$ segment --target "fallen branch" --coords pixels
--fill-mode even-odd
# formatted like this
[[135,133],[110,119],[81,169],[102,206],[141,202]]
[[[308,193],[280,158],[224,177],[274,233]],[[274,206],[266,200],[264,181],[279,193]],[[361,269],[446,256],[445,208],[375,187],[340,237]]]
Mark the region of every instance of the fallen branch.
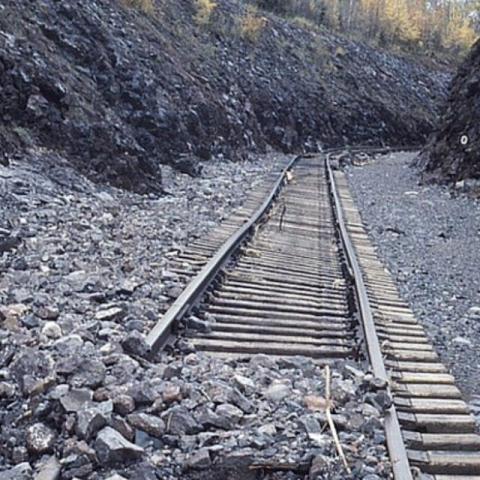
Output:
[[331,404],[332,406],[331,397],[331,376],[330,367],[327,365],[325,369],[326,385],[326,408],[325,408],[327,420],[331,431],[338,454],[340,457],[348,474],[351,474],[352,472],[349,466],[342,447],[340,443],[338,435],[335,424],[332,417],[331,410]]

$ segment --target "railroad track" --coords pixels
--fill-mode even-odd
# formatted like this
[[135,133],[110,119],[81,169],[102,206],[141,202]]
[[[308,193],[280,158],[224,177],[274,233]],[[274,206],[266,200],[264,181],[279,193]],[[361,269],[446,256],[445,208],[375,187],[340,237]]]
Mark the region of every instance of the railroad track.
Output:
[[147,341],[154,352],[168,344],[180,324],[190,326],[186,332],[197,349],[216,355],[235,356],[262,353],[272,355],[304,355],[323,362],[366,355],[375,376],[386,384],[394,403],[385,414],[386,438],[396,480],[419,478],[426,480],[480,480],[480,437],[475,432],[475,422],[451,376],[442,364],[407,304],[401,299],[394,282],[378,258],[351,197],[343,172],[331,170],[329,158],[333,153],[300,157],[290,162],[277,180],[268,182],[253,193],[243,208],[207,237],[196,241],[176,257],[178,271],[192,277],[187,288],[149,334]]

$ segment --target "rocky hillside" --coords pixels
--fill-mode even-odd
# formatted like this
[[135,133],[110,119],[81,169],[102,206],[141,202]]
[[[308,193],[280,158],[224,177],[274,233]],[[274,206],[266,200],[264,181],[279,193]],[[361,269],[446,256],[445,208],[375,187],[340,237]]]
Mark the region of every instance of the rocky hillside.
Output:
[[478,40],[469,55],[461,66],[453,82],[449,98],[440,122],[440,126],[430,140],[428,145],[421,156],[420,161],[424,169],[426,178],[435,180],[451,182],[480,179],[480,40]]
[[149,2],[118,0],[69,1],[39,0],[33,2],[3,1],[0,5],[0,158],[5,164],[12,155],[22,158],[54,151],[95,181],[108,181],[119,187],[142,192],[161,189],[161,165],[167,163],[194,174],[196,160],[214,156],[245,157],[250,152],[263,152],[268,146],[288,152],[347,143],[412,144],[424,140],[434,124],[438,100],[443,100],[448,74],[320,31],[313,31],[274,16],[260,17],[258,12],[246,13],[245,4],[237,0],[224,0],[208,17],[199,18],[193,0],[170,2],[157,0],[153,11],[127,7],[126,3],[145,4]]

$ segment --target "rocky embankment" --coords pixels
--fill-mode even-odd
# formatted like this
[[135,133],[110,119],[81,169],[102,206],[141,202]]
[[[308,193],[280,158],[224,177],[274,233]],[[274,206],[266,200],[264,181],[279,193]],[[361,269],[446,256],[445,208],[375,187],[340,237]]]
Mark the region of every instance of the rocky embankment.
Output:
[[54,158],[42,157],[32,164],[15,161],[8,167],[0,167],[0,462],[1,480],[55,479],[120,480],[161,480],[350,479],[380,480],[390,476],[383,431],[383,410],[389,404],[384,387],[354,364],[333,366],[330,384],[333,415],[352,475],[348,475],[338,456],[326,419],[326,371],[307,358],[274,359],[260,355],[246,361],[215,359],[194,351],[185,339],[175,349],[153,360],[146,357],[143,336],[174,300],[184,284],[169,260],[185,243],[213,227],[243,202],[249,190],[284,165],[286,159],[272,156],[253,162],[205,162],[202,176],[195,179],[164,167],[164,187],[170,194],[144,196],[94,184]]
[[480,197],[480,126],[479,122],[480,114],[480,40],[478,40],[461,66],[453,82],[449,97],[439,124],[439,128],[432,137],[420,158],[419,163],[423,169],[425,179],[451,183],[459,182],[456,187],[473,193]]
[[125,7],[125,3],[149,3],[108,0],[58,2],[53,0],[26,2],[4,0],[0,6],[0,161],[7,163],[10,158],[23,158],[41,147],[64,158],[77,169],[96,181],[108,181],[119,187],[141,192],[161,189],[161,164],[175,165],[194,174],[196,161],[217,156],[244,158],[251,152],[264,152],[268,145],[286,152],[308,150],[345,143],[408,144],[422,142],[431,131],[449,75],[439,70],[320,31],[307,30],[290,21],[271,16],[259,21],[259,14],[247,16],[244,2],[233,0],[219,2],[204,25],[198,25],[194,3],[189,0],[170,2],[156,0],[154,12]]

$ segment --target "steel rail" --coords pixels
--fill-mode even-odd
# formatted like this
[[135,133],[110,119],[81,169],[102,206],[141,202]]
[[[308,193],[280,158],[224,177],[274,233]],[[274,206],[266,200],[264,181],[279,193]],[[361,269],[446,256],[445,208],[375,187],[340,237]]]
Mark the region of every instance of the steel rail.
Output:
[[215,277],[228,260],[232,254],[245,239],[253,227],[269,208],[272,204],[279,192],[286,176],[286,172],[301,158],[345,151],[391,152],[397,150],[410,150],[416,147],[350,146],[328,148],[320,152],[301,155],[294,158],[282,172],[269,195],[248,221],[225,241],[217,252],[187,286],[182,293],[171,306],[164,315],[156,324],[149,333],[146,338],[147,345],[152,353],[162,348],[167,344],[174,325],[182,319],[197,303]]
[[[330,153],[325,156],[325,165],[327,172],[336,220],[341,240],[348,264],[351,271],[357,298],[368,354],[374,375],[388,383],[388,378],[369,300],[362,272],[352,243],[347,228],[340,199],[336,185],[335,178],[329,160]],[[393,405],[385,412],[385,429],[386,439],[395,479],[400,480],[413,480],[405,444],[403,439],[395,405]]]
[[246,222],[226,240],[215,254],[188,285],[146,337],[146,341],[151,353],[155,353],[166,345],[175,325],[197,304],[213,280],[232,255],[250,234],[253,228],[273,204],[283,185],[286,178],[286,174],[302,156],[297,156],[289,162],[280,175],[271,191],[262,204]]

